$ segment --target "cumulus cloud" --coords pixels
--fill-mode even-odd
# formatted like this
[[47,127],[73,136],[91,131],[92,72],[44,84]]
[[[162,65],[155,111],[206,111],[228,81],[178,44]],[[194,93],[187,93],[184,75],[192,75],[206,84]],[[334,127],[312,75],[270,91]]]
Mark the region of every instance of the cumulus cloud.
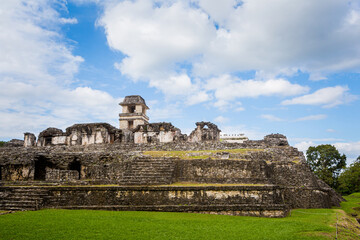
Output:
[[63,19],[54,7],[56,3],[45,0],[32,1],[10,0],[1,1],[0,10],[0,51],[0,126],[1,138],[7,139],[13,137],[22,138],[22,133],[26,131],[38,132],[49,126],[63,128],[78,121],[109,121],[116,124],[117,107],[118,100],[107,93],[86,87],[70,87],[75,75],[78,71],[79,65],[84,61],[82,57],[74,55],[71,50],[72,46],[68,45],[66,40],[58,31],[62,24],[76,23],[76,19]]
[[229,119],[225,117],[221,116],[219,116],[215,118],[214,121],[218,123],[225,123],[229,121]]
[[160,2],[155,6],[152,1],[142,0],[136,1],[124,1],[114,4],[106,5],[103,16],[98,20],[98,25],[103,26],[105,30],[110,48],[123,53],[127,56],[120,62],[115,65],[124,75],[128,75],[134,80],[144,80],[149,81],[150,86],[158,88],[168,95],[186,95],[193,91],[193,84],[190,78],[181,64],[194,58],[203,52],[208,40],[215,34],[215,29],[213,29],[207,15],[199,9],[193,8],[186,1]]
[[[297,84],[293,84],[288,81],[284,79],[254,80],[256,79],[244,80],[227,74],[221,76],[212,78],[207,81],[204,88],[209,91],[213,91],[215,96],[217,100],[214,105],[214,106],[225,110],[230,107],[234,109],[238,109],[237,106],[233,107],[230,102],[236,99],[241,98],[255,98],[263,96],[269,97],[270,96],[277,96],[281,97],[288,96],[299,95],[305,93],[309,91],[308,87]],[[241,107],[239,110],[244,110]]]
[[[346,1],[340,0],[310,0],[296,1],[278,0],[274,1],[264,0],[226,0],[222,1],[210,0],[181,0],[163,1],[138,0],[105,1],[104,12],[98,21],[98,25],[104,27],[110,49],[124,53],[126,57],[118,61],[115,65],[121,72],[135,81],[147,81],[149,85],[161,90],[166,95],[183,95],[187,99],[201,91],[200,101],[187,100],[190,104],[210,100],[213,92],[219,106],[228,98],[267,96],[290,96],[304,93],[309,89],[278,77],[294,74],[299,71],[309,73],[312,80],[324,79],[330,73],[342,71],[358,71],[360,64],[360,19],[360,10],[355,0]],[[234,73],[244,71],[254,71],[268,77],[262,81],[252,80],[239,82]],[[229,86],[220,85],[214,80],[227,82]],[[195,84],[193,79],[200,79],[201,84]],[[209,83],[216,84],[209,88]],[[231,86],[236,88],[231,91]],[[257,87],[259,92],[254,91]]]
[[357,97],[348,93],[348,87],[344,86],[337,86],[333,87],[329,87],[318,90],[314,93],[295,98],[288,100],[282,102],[283,105],[319,105],[325,108],[331,108],[343,104],[350,102],[356,99]]
[[[292,2],[285,0],[270,1],[266,0],[243,0],[241,6],[234,7],[226,13],[225,22],[217,31],[216,38],[211,41],[203,59],[195,64],[195,71],[200,75],[217,74],[228,71],[260,70],[277,73],[284,72],[291,72],[295,69],[311,73],[313,79],[322,78],[328,73],[344,70],[356,70],[360,65],[359,54],[360,44],[356,39],[360,37],[360,22],[358,18],[359,9],[355,6],[347,3],[356,1],[331,0],[324,0],[314,1],[308,0]],[[214,3],[207,3],[215,7]],[[212,12],[208,11],[211,17]]]
[[340,143],[335,143],[334,146],[341,152],[345,153],[350,160],[356,159],[359,155],[360,157],[360,141],[358,142],[342,142],[344,143],[338,142]]
[[215,96],[219,99],[226,100],[230,100],[241,97],[246,97],[255,98],[261,96],[289,96],[302,94],[308,92],[309,88],[297,84],[293,84],[286,80],[282,79],[271,79],[263,81],[259,80],[244,80],[228,75],[224,75],[214,78],[208,79],[206,87],[207,89],[215,91]]

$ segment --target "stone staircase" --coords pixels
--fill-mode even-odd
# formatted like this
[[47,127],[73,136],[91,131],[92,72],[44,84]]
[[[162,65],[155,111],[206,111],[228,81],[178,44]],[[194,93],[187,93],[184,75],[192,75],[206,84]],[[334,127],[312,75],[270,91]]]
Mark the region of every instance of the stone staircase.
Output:
[[10,188],[4,191],[0,191],[0,209],[3,210],[17,211],[32,210],[37,210],[41,207],[45,197],[48,196],[48,190],[40,187],[18,187],[14,188]]
[[125,171],[124,172],[122,178],[119,182],[120,185],[143,185],[166,184],[171,184],[173,179],[175,164],[171,159],[163,158],[137,158],[133,160],[126,163]]

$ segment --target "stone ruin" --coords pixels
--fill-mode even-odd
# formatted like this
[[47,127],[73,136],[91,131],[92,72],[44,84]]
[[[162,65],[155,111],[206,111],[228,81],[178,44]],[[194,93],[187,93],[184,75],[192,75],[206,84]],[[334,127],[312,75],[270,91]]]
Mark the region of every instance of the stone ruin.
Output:
[[285,217],[291,208],[328,208],[338,205],[343,199],[332,189],[312,173],[305,160],[303,153],[290,146],[285,136],[280,134],[272,134],[265,136],[263,140],[249,140],[241,142],[232,142],[220,141],[220,131],[216,125],[209,122],[198,122],[194,131],[188,137],[170,123],[149,123],[146,114],[147,107],[144,99],[139,96],[127,96],[122,103],[123,111],[120,115],[120,129],[105,123],[76,124],[64,130],[53,128],[49,128],[40,133],[37,139],[33,133],[24,133],[24,141],[17,141],[0,148],[0,209],[13,210],[34,210],[44,208],[122,210],[147,211],[171,211],[273,217]]
[[221,132],[216,125],[210,122],[197,122],[196,124],[197,128],[193,131],[191,133],[189,136],[189,142],[194,142],[213,141],[219,141],[220,139],[220,132]]
[[[210,122],[196,122],[197,127],[189,136],[182,134],[180,129],[175,127],[170,123],[163,122],[157,123],[149,123],[146,112],[149,108],[144,99],[140,96],[136,95],[126,96],[120,104],[122,107],[122,113],[119,114],[119,130],[107,123],[99,123],[77,124],[67,128],[64,133],[61,129],[53,128],[48,128],[40,133],[37,140],[34,134],[28,132],[24,133],[24,142],[20,142],[26,147],[39,146],[50,146],[63,145],[72,146],[77,145],[104,144],[117,142],[126,143],[134,143],[138,144],[153,143],[184,142],[188,141],[190,142],[219,141],[221,132],[216,125]],[[16,142],[21,140],[12,140]]]

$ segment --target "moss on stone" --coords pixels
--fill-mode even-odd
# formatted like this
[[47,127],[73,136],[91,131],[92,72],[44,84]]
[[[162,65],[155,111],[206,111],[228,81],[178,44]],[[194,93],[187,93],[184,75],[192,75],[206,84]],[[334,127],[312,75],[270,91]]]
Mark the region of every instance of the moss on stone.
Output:
[[[227,153],[232,154],[246,154],[250,152],[255,152],[264,151],[264,149],[228,149],[224,150],[212,150],[190,151],[144,151],[143,154],[144,156],[157,157],[171,157],[183,159],[190,159],[188,160],[195,159],[218,158],[217,154],[223,154]],[[235,160],[230,155],[229,159]],[[243,159],[236,159],[239,160],[245,160]]]
[[201,186],[265,186],[265,184],[238,184],[240,183],[229,184],[223,183],[225,184],[213,183],[202,183],[184,182],[179,182],[175,183],[167,185],[156,185],[159,186],[192,186],[196,187]]

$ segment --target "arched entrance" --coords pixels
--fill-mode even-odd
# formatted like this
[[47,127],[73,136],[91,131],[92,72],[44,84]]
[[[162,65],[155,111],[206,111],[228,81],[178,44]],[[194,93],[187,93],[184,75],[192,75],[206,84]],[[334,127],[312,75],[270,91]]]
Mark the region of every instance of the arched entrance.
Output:
[[46,167],[51,167],[54,165],[50,162],[49,162],[47,158],[43,156],[39,156],[35,162],[35,169],[34,176],[34,180],[38,180],[45,181],[46,179]]
[[69,170],[75,170],[77,171],[79,175],[78,179],[82,178],[81,177],[81,165],[80,161],[79,161],[76,159],[74,159],[70,164],[69,162],[68,169]]

